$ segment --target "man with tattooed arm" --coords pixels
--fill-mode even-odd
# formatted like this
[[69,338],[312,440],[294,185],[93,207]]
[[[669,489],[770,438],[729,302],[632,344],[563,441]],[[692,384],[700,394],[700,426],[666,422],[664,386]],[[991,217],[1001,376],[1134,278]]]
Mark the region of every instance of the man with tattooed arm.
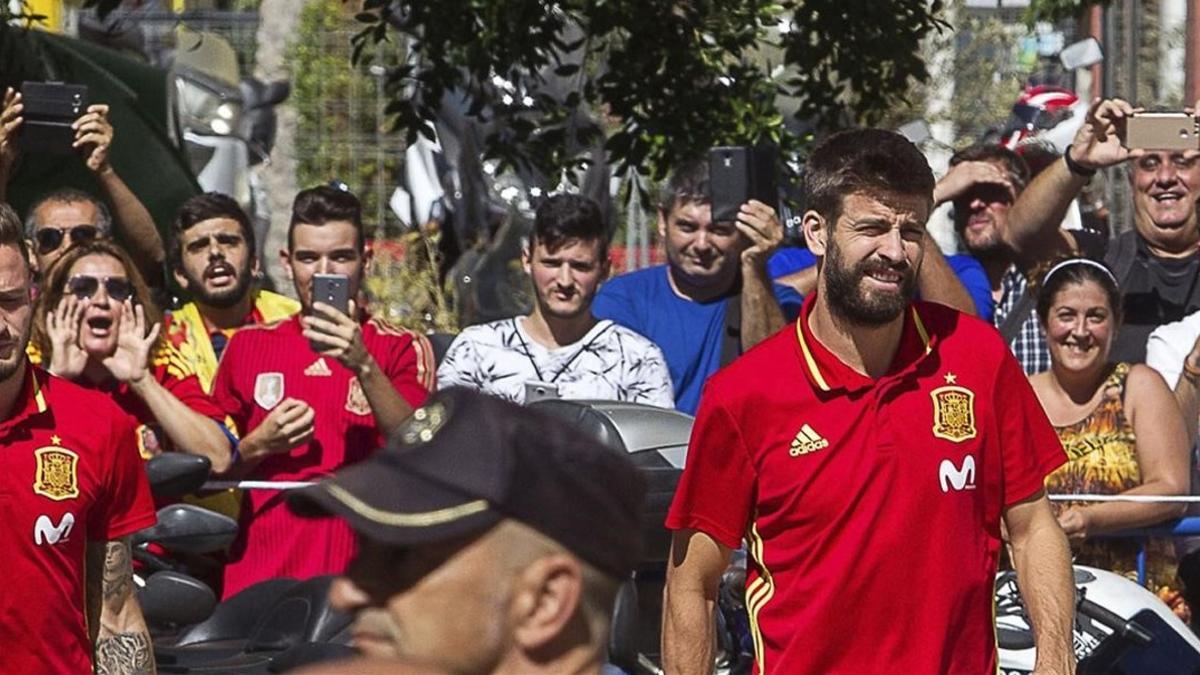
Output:
[[129,535],[156,522],[153,505],[136,443],[134,421],[104,393],[87,390],[33,366],[25,357],[31,322],[31,268],[20,221],[9,205],[0,202],[0,498],[4,505],[0,542],[8,584],[0,595],[0,660],[6,673],[53,673],[146,674],[156,671],[148,631],[134,594]]

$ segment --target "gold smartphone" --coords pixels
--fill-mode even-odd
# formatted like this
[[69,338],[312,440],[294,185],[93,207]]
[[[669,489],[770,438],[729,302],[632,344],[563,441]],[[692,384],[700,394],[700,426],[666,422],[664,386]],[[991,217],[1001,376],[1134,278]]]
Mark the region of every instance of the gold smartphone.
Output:
[[1127,120],[1125,146],[1131,149],[1143,149],[1177,151],[1186,150],[1200,150],[1200,128],[1196,117],[1185,113],[1139,113]]

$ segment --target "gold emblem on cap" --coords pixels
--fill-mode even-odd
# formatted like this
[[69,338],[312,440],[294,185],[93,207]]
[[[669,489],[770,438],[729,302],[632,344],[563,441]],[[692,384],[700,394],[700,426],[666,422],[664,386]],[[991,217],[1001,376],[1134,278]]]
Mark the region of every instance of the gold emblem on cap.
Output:
[[976,437],[974,409],[974,394],[970,389],[954,384],[958,378],[952,373],[947,373],[944,377],[948,385],[934,389],[930,393],[934,405],[932,434],[936,437],[955,442],[960,442]]
[[413,445],[430,442],[438,431],[443,427],[448,418],[447,410],[442,403],[438,402],[417,409],[401,429],[400,438],[403,445]]

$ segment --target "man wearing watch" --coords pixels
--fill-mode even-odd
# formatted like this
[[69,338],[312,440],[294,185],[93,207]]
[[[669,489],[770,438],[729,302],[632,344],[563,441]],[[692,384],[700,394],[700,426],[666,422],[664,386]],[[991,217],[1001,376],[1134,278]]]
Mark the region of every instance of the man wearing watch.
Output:
[[1197,216],[1197,201],[1200,197],[1200,151],[1176,151],[1145,149],[1128,149],[1123,145],[1126,120],[1137,112],[1131,104],[1116,98],[1094,104],[1085,123],[1061,162],[1057,162],[1033,180],[1019,201],[1041,221],[1059,219],[1094,172],[1129,161],[1129,178],[1132,191],[1132,223],[1113,222],[1110,229],[1119,234],[1110,242],[1104,260],[1115,275],[1122,292],[1124,322],[1115,339],[1111,356],[1114,361],[1145,362],[1147,338],[1154,329],[1200,311],[1200,223]]

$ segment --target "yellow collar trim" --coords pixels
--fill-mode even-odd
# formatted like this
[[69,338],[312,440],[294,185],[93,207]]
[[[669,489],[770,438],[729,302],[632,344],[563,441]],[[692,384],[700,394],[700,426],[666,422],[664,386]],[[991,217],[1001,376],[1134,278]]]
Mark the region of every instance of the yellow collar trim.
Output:
[[822,391],[830,392],[830,388],[823,377],[807,344],[801,326],[801,322],[806,320],[803,314],[796,320],[796,331],[806,364],[815,381]]

